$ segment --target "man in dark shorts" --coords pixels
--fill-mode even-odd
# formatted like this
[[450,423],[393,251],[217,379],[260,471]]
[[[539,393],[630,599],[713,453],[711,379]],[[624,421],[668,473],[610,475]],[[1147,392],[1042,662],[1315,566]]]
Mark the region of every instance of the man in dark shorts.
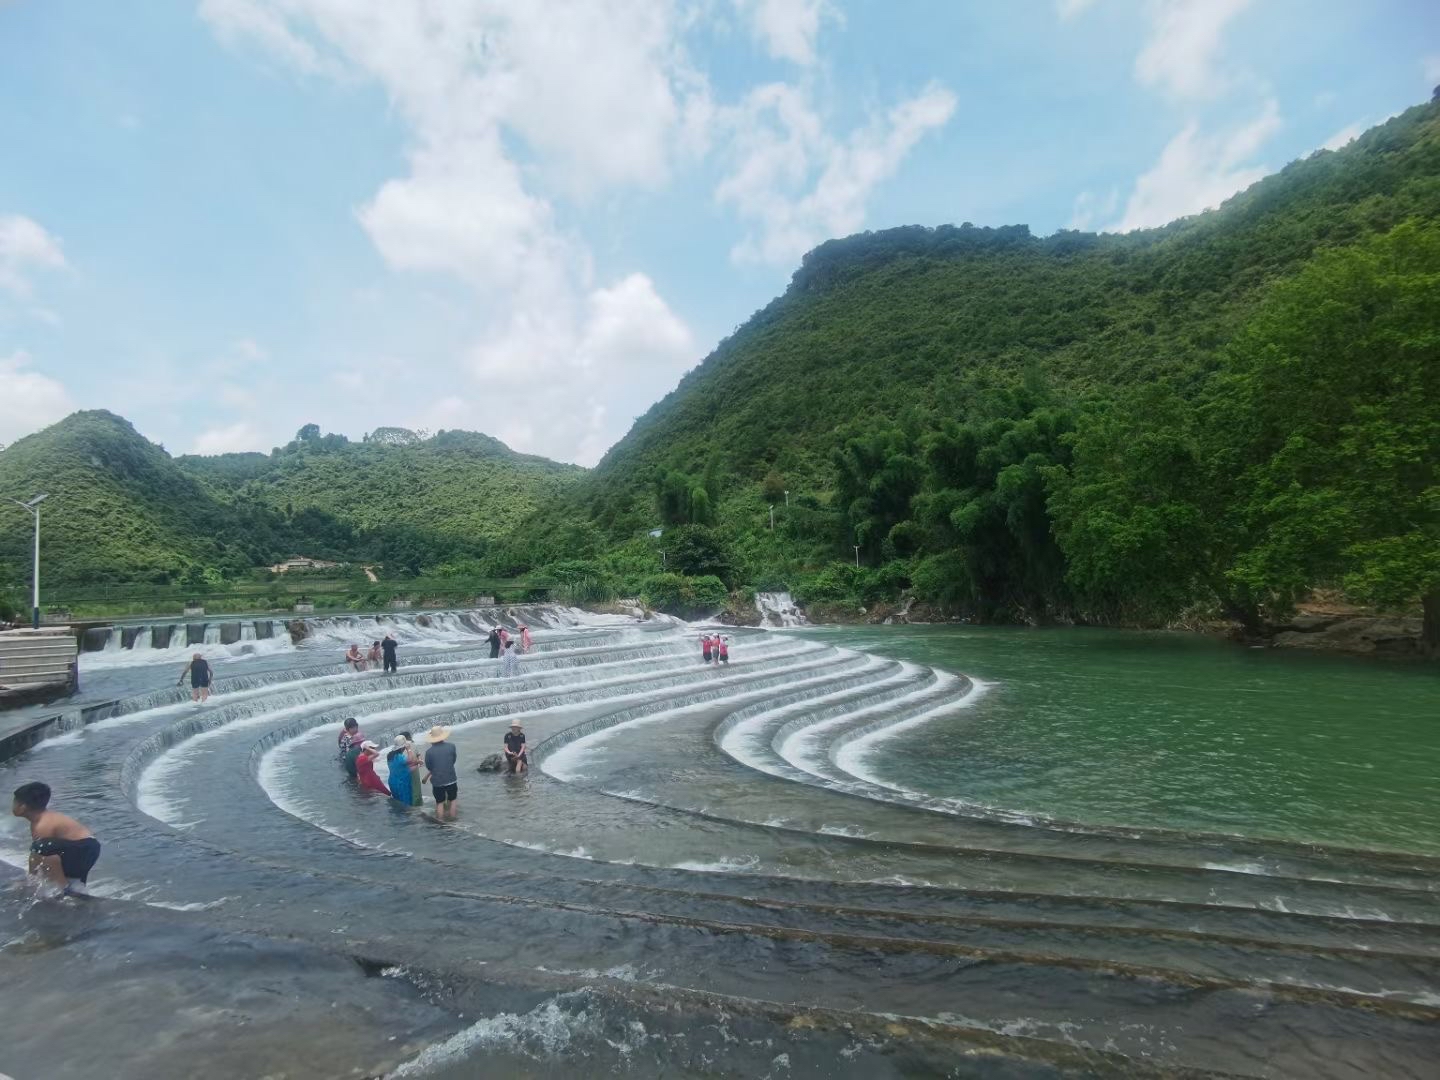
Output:
[[528,756],[526,750],[526,738],[521,728],[522,724],[518,721],[511,721],[510,730],[504,737],[504,753],[509,774],[524,773],[528,767]]
[[40,782],[31,782],[22,785],[14,791],[11,814],[29,820],[32,840],[28,862],[30,873],[72,895],[83,895],[88,877],[100,854],[101,844],[87,828],[72,818],[47,808],[52,794],[49,786]]
[[428,737],[431,744],[424,754],[424,762],[427,773],[422,782],[431,784],[436,804],[436,818],[441,821],[455,819],[458,814],[458,779],[456,771],[457,750],[448,741],[450,730],[441,724],[430,728]]
[[192,701],[197,703],[202,704],[208,699],[212,677],[212,669],[201,653],[195,652],[177,682],[177,686],[182,684],[187,673],[189,674],[192,687]]
[[384,670],[386,674],[398,672],[398,664],[396,654],[397,642],[388,632],[381,643]]

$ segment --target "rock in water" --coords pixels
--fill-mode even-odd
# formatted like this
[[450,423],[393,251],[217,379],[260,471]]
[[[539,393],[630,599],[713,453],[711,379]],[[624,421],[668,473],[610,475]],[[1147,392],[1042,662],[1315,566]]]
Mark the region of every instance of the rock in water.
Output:
[[493,753],[484,758],[477,767],[477,772],[498,772],[502,770],[504,764],[502,755],[498,753]]

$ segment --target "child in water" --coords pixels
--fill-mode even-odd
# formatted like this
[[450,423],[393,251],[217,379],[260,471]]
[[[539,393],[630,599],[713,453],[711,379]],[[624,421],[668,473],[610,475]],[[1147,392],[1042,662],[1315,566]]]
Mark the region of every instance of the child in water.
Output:
[[48,808],[52,789],[42,782],[29,782],[14,790],[11,815],[25,818],[29,822],[32,841],[27,868],[31,875],[59,888],[67,895],[84,895],[89,874],[100,854],[101,845],[88,828],[72,818]]

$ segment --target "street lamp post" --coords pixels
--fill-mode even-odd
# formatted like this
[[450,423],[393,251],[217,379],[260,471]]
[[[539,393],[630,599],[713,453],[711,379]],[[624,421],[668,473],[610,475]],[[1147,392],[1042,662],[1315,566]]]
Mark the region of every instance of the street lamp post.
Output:
[[788,509],[789,503],[789,490],[784,490],[785,504]]
[[40,625],[39,580],[40,550],[39,546],[40,534],[40,525],[39,504],[48,497],[48,493],[42,493],[28,501],[12,500],[15,504],[30,512],[34,519],[34,537],[32,587],[32,627],[38,631]]
[[773,532],[774,526],[774,507],[772,503],[769,508],[770,522],[770,528]]
[[857,569],[861,568],[860,567],[859,550],[859,545],[854,545],[855,559],[855,564]]

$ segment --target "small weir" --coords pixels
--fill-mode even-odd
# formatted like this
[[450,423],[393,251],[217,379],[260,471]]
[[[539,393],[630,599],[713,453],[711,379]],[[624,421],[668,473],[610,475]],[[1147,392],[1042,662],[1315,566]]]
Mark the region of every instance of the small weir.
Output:
[[[903,735],[956,724],[955,755],[967,753],[961,721],[1003,689],[982,678],[832,644],[824,635],[733,629],[729,664],[702,663],[695,630],[672,621],[593,616],[552,608],[161,623],[86,630],[85,658],[102,669],[206,653],[216,661],[215,695],[201,707],[165,676],[0,766],[8,783],[44,777],[105,841],[95,891],[161,906],[175,919],[340,949],[468,1015],[462,1026],[393,1075],[586,1075],[1085,1076],[1428,1077],[1440,1055],[1440,859],[1414,854],[1047,818],[908,788],[876,763],[906,750]],[[446,724],[460,759],[460,820],[442,828],[423,810],[358,791],[338,767],[335,736],[350,715],[378,743]],[[516,720],[527,734],[531,771],[523,778],[476,771]],[[389,632],[401,642],[398,674],[348,670],[339,653]],[[509,678],[484,639],[491,627],[530,625],[535,645]],[[786,594],[767,594],[759,607],[774,628],[797,626],[802,618]],[[0,833],[0,858],[23,862],[23,837]]]

